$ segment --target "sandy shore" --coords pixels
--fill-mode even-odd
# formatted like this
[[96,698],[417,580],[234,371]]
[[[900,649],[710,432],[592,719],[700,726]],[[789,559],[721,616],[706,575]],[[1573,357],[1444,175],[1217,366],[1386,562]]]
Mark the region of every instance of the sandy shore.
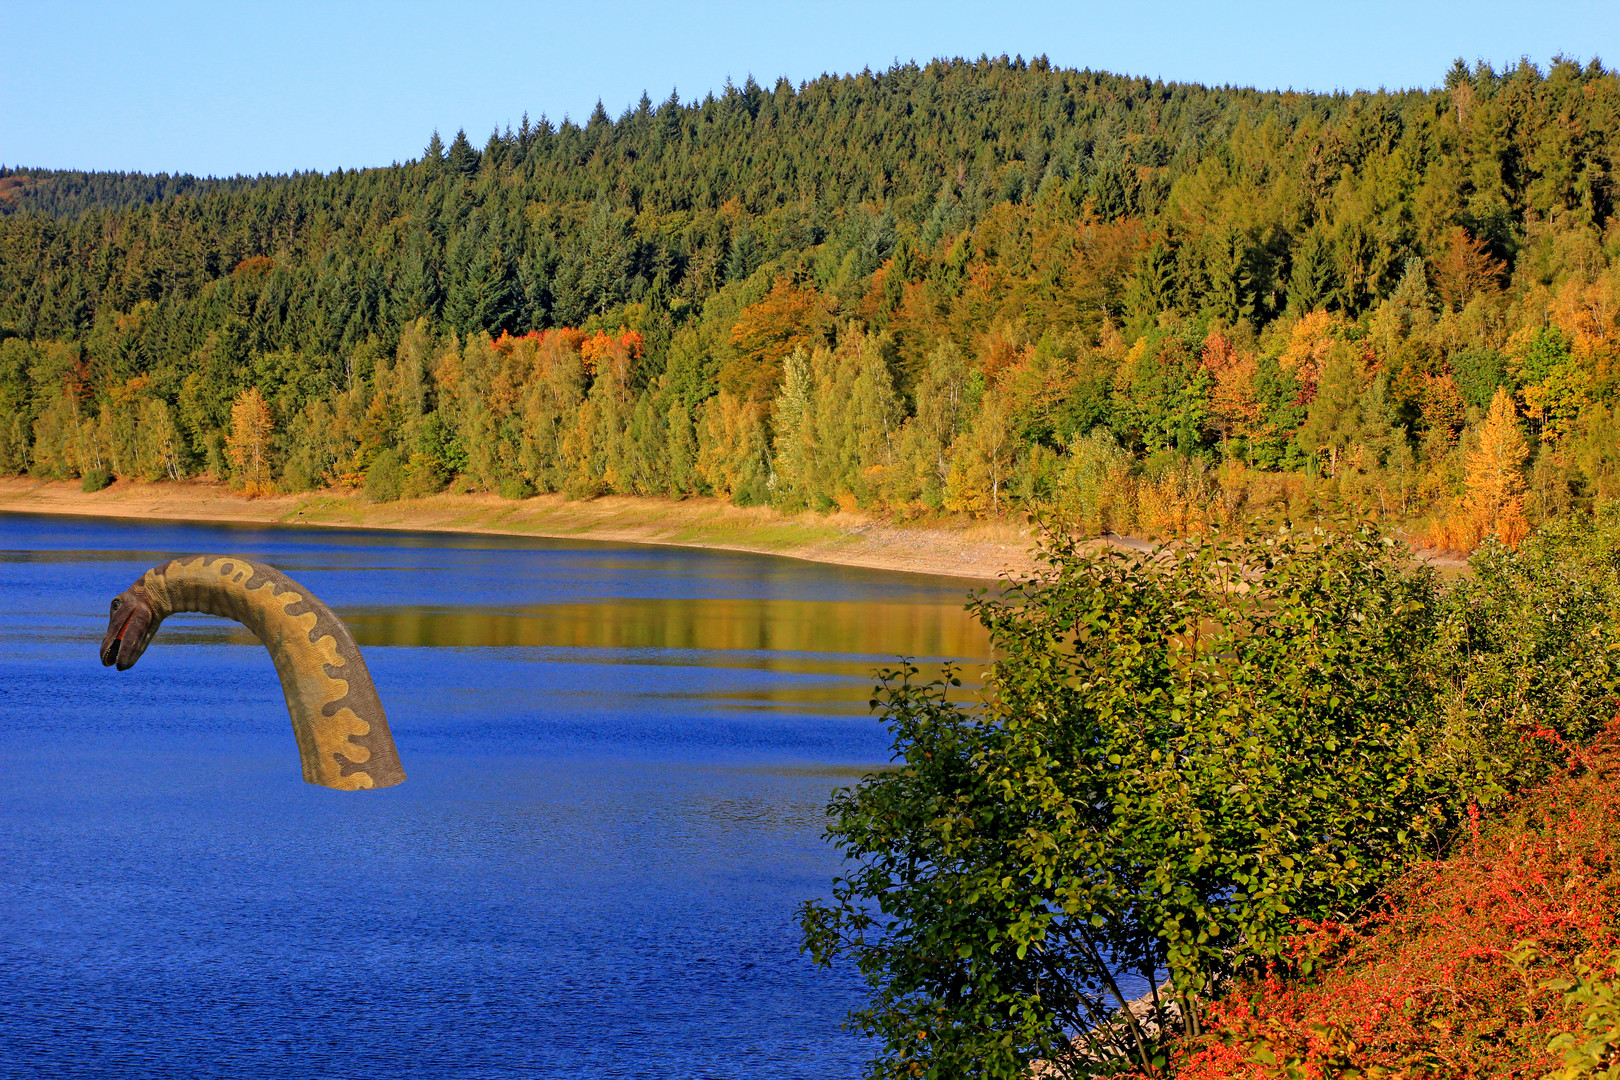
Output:
[[121,481],[97,493],[84,493],[77,481],[42,481],[30,478],[0,478],[0,511],[156,520],[209,521],[544,537],[661,544],[754,552],[835,564],[986,580],[1031,569],[1029,530],[1007,523],[966,522],[904,527],[862,514],[784,516],[766,508],[741,508],[713,499],[674,500],[613,496],[580,502],[549,494],[516,502],[490,495],[446,494],[388,504],[372,504],[357,496],[327,492],[245,499],[216,484]]

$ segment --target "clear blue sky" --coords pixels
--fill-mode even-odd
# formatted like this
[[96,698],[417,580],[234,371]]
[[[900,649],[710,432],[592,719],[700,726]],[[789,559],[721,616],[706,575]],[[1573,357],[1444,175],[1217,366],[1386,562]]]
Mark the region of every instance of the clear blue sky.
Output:
[[1526,56],[1542,66],[1557,53],[1620,64],[1620,4],[1613,0],[1331,3],[1103,2],[827,2],[674,4],[627,0],[565,4],[503,0],[413,2],[213,0],[205,4],[5,0],[0,5],[0,163],[56,167],[232,174],[375,165],[417,157],[435,127],[448,138],[463,126],[480,146],[493,126],[517,125],[523,113],[583,121],[599,98],[615,117],[647,91],[658,102],[676,88],[686,101],[752,74],[763,84],[942,56],[1048,55],[1056,64],[1206,83],[1320,90],[1436,85],[1455,56],[1502,65]]

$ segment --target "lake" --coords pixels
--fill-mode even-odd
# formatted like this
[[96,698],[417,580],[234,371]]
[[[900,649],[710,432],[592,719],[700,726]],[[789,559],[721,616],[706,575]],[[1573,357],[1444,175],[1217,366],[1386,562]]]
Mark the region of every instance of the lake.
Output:
[[[889,758],[889,735],[867,709],[874,670],[901,655],[962,661],[976,677],[989,643],[961,608],[972,582],[677,548],[485,537],[226,527],[0,515],[0,1077],[477,1077],[842,1078],[858,1076],[869,1049],[840,1024],[863,995],[853,970],[819,970],[797,951],[796,905],[826,892],[838,860],[821,836],[828,793]],[[409,780],[390,789],[346,794],[304,784],[280,687],[266,650],[236,624],[197,614],[170,619],[138,666],[121,674],[98,663],[108,602],[150,565],[190,551],[241,554],[279,567],[330,605],[352,627],[382,696]]]

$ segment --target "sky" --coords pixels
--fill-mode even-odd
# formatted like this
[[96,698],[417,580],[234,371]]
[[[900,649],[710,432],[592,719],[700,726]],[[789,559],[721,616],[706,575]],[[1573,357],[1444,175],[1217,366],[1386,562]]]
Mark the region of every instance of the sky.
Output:
[[615,118],[647,92],[658,103],[675,89],[686,102],[753,75],[762,85],[950,56],[1047,55],[1056,65],[1194,82],[1319,91],[1434,86],[1457,57],[1504,67],[1526,57],[1543,68],[1555,54],[1620,65],[1620,3],[1610,0],[1427,2],[1072,2],[837,2],[676,4],[633,0],[561,3],[514,0],[323,0],[212,0],[202,3],[5,0],[0,5],[0,164],[211,175],[363,167],[417,158],[436,128],[448,140],[461,127],[481,147],[493,128],[516,127],[524,113],[584,121],[599,99]]

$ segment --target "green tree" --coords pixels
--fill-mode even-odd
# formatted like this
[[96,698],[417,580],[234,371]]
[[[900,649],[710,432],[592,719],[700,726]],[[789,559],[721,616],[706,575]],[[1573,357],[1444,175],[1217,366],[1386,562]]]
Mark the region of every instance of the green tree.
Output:
[[136,453],[137,471],[145,478],[151,480],[166,478],[178,481],[183,473],[185,454],[185,442],[168,403],[160,399],[148,399],[142,403],[136,435]]
[[367,500],[374,502],[394,502],[402,497],[404,483],[404,470],[397,452],[392,448],[386,448],[377,454],[365,472],[364,490]]
[[1048,570],[974,606],[998,654],[980,705],[955,704],[946,682],[918,683],[914,667],[886,673],[873,703],[894,730],[896,765],[834,796],[828,833],[850,864],[828,900],[803,907],[804,946],[820,962],[852,956],[872,988],[853,1025],[879,1039],[881,1075],[1020,1077],[1037,1055],[1074,1070],[1088,1053],[1152,1062],[1156,1044],[1124,1008],[1126,975],[1154,988],[1168,977],[1173,1001],[1152,998],[1158,1024],[1198,1032],[1201,1003],[1234,967],[1276,956],[1297,918],[1326,918],[1363,898],[1454,818],[1434,811],[1438,764],[1425,758],[1437,722],[1424,658],[1438,617],[1435,581],[1373,532],[1272,536],[1246,543],[1194,542],[1149,556],[1081,553],[1070,540],[1048,540]]
[[774,505],[792,511],[808,505],[814,490],[815,454],[815,386],[809,356],[801,349],[793,352],[785,360],[781,382],[773,405],[774,447],[772,497]]
[[1304,423],[1297,436],[1301,449],[1308,453],[1324,453],[1328,460],[1329,475],[1336,475],[1339,455],[1348,446],[1359,438],[1362,432],[1361,398],[1364,390],[1366,378],[1358,350],[1341,342],[1330,349]]
[[1310,229],[1294,252],[1292,269],[1287,288],[1287,306],[1290,311],[1303,314],[1327,307],[1334,298],[1338,287],[1331,242],[1320,229]]

